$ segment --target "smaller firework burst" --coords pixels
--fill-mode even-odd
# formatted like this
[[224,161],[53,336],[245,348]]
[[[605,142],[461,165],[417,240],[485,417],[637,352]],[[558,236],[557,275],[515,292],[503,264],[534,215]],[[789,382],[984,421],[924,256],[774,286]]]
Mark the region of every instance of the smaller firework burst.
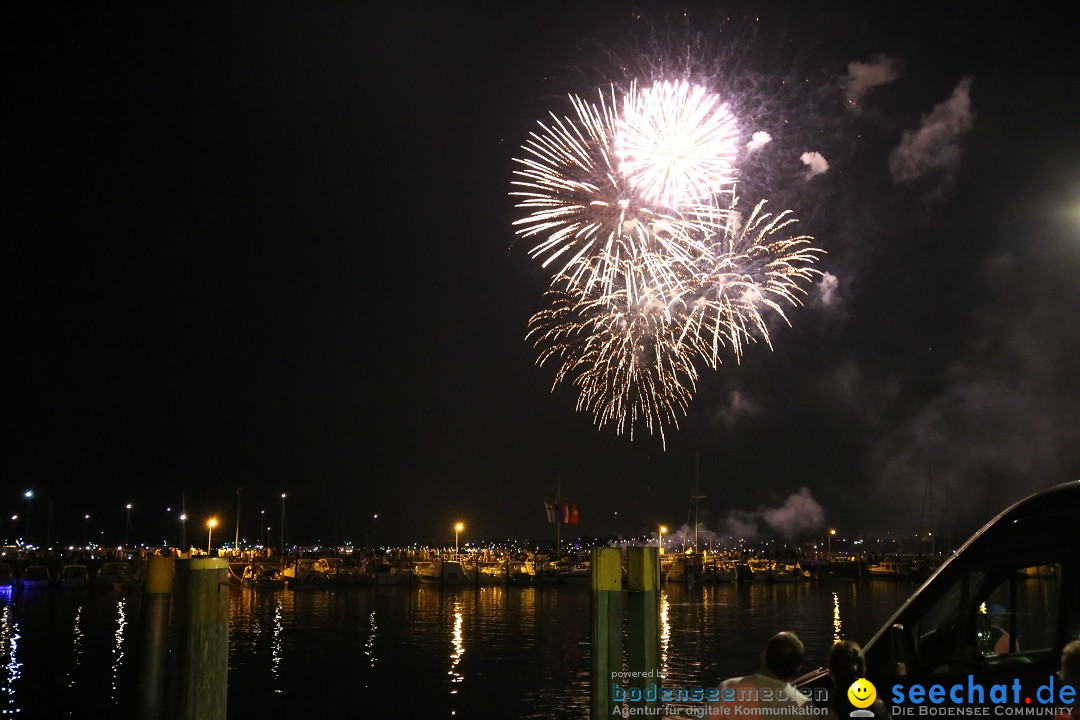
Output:
[[682,300],[688,314],[679,320],[700,347],[710,348],[704,359],[713,367],[721,362],[721,348],[729,347],[737,362],[741,360],[745,345],[759,337],[772,349],[772,344],[766,316],[772,312],[790,326],[784,305],[799,306],[806,293],[803,285],[822,273],[813,266],[824,251],[812,245],[813,238],[803,235],[788,235],[783,231],[797,221],[788,210],[774,216],[763,211],[766,201],[758,202],[744,223],[732,222],[738,198],[732,192],[730,206],[724,211],[711,204],[700,207],[698,227],[709,228],[711,235],[704,243],[706,247],[683,286],[687,291]]
[[693,362],[703,351],[695,337],[687,337],[677,321],[685,312],[680,300],[671,301],[666,292],[646,281],[639,268],[627,266],[631,281],[609,295],[576,291],[550,290],[550,306],[531,317],[528,337],[538,350],[538,365],[554,362],[558,365],[552,389],[567,380],[578,389],[577,410],[591,413],[598,428],[613,424],[618,434],[628,432],[632,438],[639,423],[666,442],[665,425],[677,426],[695,392],[698,374]]

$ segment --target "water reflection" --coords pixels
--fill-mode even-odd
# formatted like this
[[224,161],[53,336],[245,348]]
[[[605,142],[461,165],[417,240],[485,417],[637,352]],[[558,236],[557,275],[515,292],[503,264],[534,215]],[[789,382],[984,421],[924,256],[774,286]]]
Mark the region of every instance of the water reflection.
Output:
[[282,658],[283,608],[283,602],[280,596],[276,600],[273,618],[273,626],[271,646],[271,670],[274,680],[274,693],[282,693],[283,689],[280,685],[280,666]]
[[7,700],[3,715],[13,715],[19,713],[21,709],[16,706],[15,687],[17,682],[21,676],[22,664],[18,659],[18,643],[21,638],[18,624],[14,619],[11,605],[6,605],[0,618],[0,655],[5,659],[4,668],[3,690]]
[[68,684],[69,689],[74,687],[76,683],[75,676],[80,667],[83,654],[84,633],[81,626],[83,609],[81,605],[77,607],[74,621],[73,638],[73,668],[68,674],[69,683]]
[[126,599],[121,599],[117,605],[117,626],[114,635],[115,643],[113,649],[112,677],[110,698],[114,703],[118,702],[118,676],[123,663],[124,653],[124,631],[127,625],[127,620],[125,611],[126,603]]
[[464,675],[457,669],[465,650],[463,640],[463,616],[461,602],[456,599],[453,606],[454,612],[454,623],[451,644],[452,642],[453,651],[450,656],[451,662],[449,673],[451,680],[451,695],[457,694],[458,690],[455,686],[463,681]]
[[[355,715],[357,686],[379,688],[368,709],[370,714],[391,717],[403,713],[402,697],[418,716],[502,717],[523,720],[589,716],[591,597],[588,585],[443,587],[425,586],[384,586],[336,590],[253,592],[246,588],[231,589],[229,692],[230,717],[282,717],[309,714],[315,687],[321,715]],[[836,635],[864,642],[912,589],[900,583],[835,581],[813,583],[769,584],[666,585],[659,594],[660,659],[666,685],[713,687],[723,678],[754,671],[767,639],[778,630],[791,629],[806,642],[806,666],[822,664]],[[116,595],[82,599],[60,593],[34,595],[5,610],[0,596],[0,688],[0,709],[15,706],[6,699],[17,696],[22,715],[62,717],[58,702],[81,718],[119,714],[131,708],[136,678],[123,638],[137,608]],[[21,653],[14,660],[12,637],[21,634]],[[108,685],[112,674],[115,692],[88,692]],[[73,627],[74,638],[56,630]],[[72,674],[56,673],[66,665]]]
[[669,614],[670,604],[667,591],[662,589],[660,599],[660,635],[661,657],[661,670],[664,677],[668,675],[670,670],[669,663],[669,650],[671,634],[671,626]]
[[[370,669],[374,669],[377,661],[377,657],[375,653],[375,645],[378,629],[376,621],[376,613],[374,610],[369,613],[369,634],[364,647],[364,651],[368,661],[368,665]],[[368,687],[367,682],[364,687]]]
[[834,644],[838,642],[842,639],[843,635],[842,623],[840,614],[839,597],[837,592],[832,592],[833,604],[833,642]]

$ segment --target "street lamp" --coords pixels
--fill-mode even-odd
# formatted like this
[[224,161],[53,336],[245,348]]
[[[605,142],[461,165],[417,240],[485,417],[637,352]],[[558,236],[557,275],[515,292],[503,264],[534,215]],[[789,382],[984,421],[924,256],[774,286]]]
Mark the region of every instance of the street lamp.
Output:
[[211,548],[212,534],[213,529],[217,524],[217,518],[212,518],[207,521],[208,529],[208,543],[207,552],[208,556],[211,552]]
[[133,507],[131,503],[126,503],[126,517],[125,540],[124,544],[126,548],[129,544],[131,528],[131,511]]
[[373,515],[372,522],[371,547],[373,553],[377,546],[375,541],[376,523],[378,517],[377,513]]
[[282,492],[281,495],[281,544],[282,553],[284,554],[285,548],[285,505],[286,493]]
[[30,503],[34,495],[33,490],[26,490],[23,495],[26,500],[25,523],[24,542],[30,545],[30,539],[31,527],[30,529],[31,514]]
[[828,539],[828,554],[832,555],[831,554],[831,543],[832,537],[836,535],[836,529],[830,529]]
[[464,522],[457,522],[454,527],[455,533],[455,554],[458,554],[459,550],[459,536],[460,532],[464,530]]
[[180,552],[187,552],[186,541],[186,523],[187,517],[186,513],[182,513],[179,517],[182,527],[182,534]]
[[88,525],[90,517],[90,514],[84,514],[84,543],[87,547],[89,545],[88,534]]
[[664,525],[660,525],[658,529],[659,529],[658,542],[659,554],[664,554],[663,545],[663,536],[668,532],[668,528]]

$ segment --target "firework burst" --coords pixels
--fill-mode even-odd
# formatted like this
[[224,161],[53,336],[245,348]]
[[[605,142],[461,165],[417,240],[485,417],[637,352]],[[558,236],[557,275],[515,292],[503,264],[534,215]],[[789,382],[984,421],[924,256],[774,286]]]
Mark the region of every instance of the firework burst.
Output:
[[570,95],[573,117],[549,116],[522,146],[526,156],[516,159],[512,194],[525,215],[514,223],[517,235],[535,241],[529,254],[554,272],[547,307],[530,318],[528,336],[538,353],[538,364],[557,366],[553,388],[567,382],[577,389],[577,410],[591,413],[596,424],[633,436],[639,424],[666,444],[665,426],[677,427],[696,391],[699,365],[717,368],[726,350],[740,363],[747,344],[759,339],[772,349],[768,317],[774,314],[788,323],[784,308],[801,304],[805,284],[820,272],[813,267],[822,251],[812,246],[810,237],[785,234],[795,220],[787,210],[775,215],[763,212],[764,200],[740,223],[737,214],[733,162],[738,144],[737,122],[719,97],[689,83],[661,81],[639,90],[633,82],[625,94],[599,92],[595,103]]
[[[512,195],[518,198],[517,206],[528,214],[514,222],[518,236],[538,240],[529,253],[547,267],[559,261],[555,275],[567,291],[579,289],[589,294],[597,284],[604,296],[611,296],[627,278],[619,269],[624,262],[643,266],[651,281],[672,289],[676,279],[670,272],[671,263],[690,263],[702,250],[695,238],[702,236],[692,220],[683,216],[679,209],[700,199],[699,194],[718,190],[722,177],[730,172],[730,156],[710,164],[704,159],[722,145],[718,138],[733,127],[710,99],[684,85],[659,84],[640,94],[634,86],[621,99],[611,87],[609,96],[599,92],[596,104],[570,95],[575,118],[551,115],[551,123],[541,122],[523,146],[526,156],[516,159]],[[660,142],[649,143],[647,139],[665,119],[674,125]],[[679,111],[677,104],[694,101],[691,109]]]

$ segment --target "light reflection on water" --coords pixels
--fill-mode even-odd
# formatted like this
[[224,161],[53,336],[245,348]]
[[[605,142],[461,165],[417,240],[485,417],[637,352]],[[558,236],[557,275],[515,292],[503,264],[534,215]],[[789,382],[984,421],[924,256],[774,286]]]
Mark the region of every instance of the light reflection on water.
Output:
[[0,617],[0,657],[3,661],[4,672],[3,687],[6,702],[2,714],[11,715],[20,712],[16,701],[16,683],[20,680],[22,666],[18,658],[18,647],[21,637],[19,633],[19,625],[14,619],[11,605],[6,605]]
[[373,669],[377,662],[377,657],[375,651],[375,644],[378,632],[378,628],[376,620],[376,613],[373,609],[369,615],[368,620],[370,631],[364,647],[364,651],[368,661],[368,666]]
[[124,656],[124,631],[127,625],[127,620],[125,611],[126,601],[122,598],[117,605],[117,617],[116,621],[117,625],[114,635],[115,643],[113,650],[112,678],[111,687],[112,694],[110,698],[114,703],[117,702],[118,686],[118,681],[120,670],[123,664]]
[[[236,718],[344,713],[400,716],[535,718],[585,718],[589,712],[591,596],[587,583],[537,587],[441,587],[437,585],[365,587],[348,590],[230,590],[229,717]],[[666,585],[661,592],[661,658],[668,685],[713,685],[722,678],[754,670],[766,639],[780,629],[794,630],[807,646],[807,664],[821,664],[837,634],[863,643],[912,590],[912,585],[882,581],[833,581],[815,583],[694,586]],[[137,622],[139,593],[92,592],[81,595],[45,592],[0,599],[0,647],[6,708],[39,717],[46,702],[56,702],[84,717],[131,706],[137,682],[126,639]],[[112,691],[96,695],[86,689],[108,685]]]
[[450,655],[450,669],[448,673],[451,679],[450,694],[455,696],[458,692],[457,685],[464,681],[464,674],[460,672],[458,668],[465,653],[463,638],[463,626],[464,622],[461,601],[455,601],[453,608],[454,625],[451,640],[452,651]]
[[833,642],[835,643],[843,639],[843,630],[840,611],[839,596],[836,592],[832,592],[833,604]]
[[83,654],[84,635],[81,624],[83,608],[80,604],[76,610],[73,632],[73,666],[68,675],[69,682],[68,685],[69,689],[74,688],[76,684],[76,679]]

